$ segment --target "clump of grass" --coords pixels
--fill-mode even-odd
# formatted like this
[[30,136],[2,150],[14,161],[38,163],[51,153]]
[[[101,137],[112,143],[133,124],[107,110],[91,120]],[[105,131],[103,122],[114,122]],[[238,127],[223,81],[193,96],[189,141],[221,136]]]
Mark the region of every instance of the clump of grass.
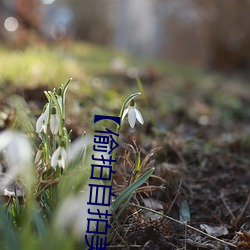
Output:
[[[72,131],[68,131],[65,124],[66,116],[66,94],[70,80],[66,84],[45,93],[47,101],[40,116],[36,122],[35,129],[26,104],[18,97],[14,97],[12,104],[17,113],[12,122],[12,130],[6,130],[0,133],[0,163],[4,165],[4,170],[1,174],[1,183],[0,190],[5,197],[9,196],[7,202],[2,200],[0,204],[0,245],[8,249],[18,250],[25,249],[29,250],[38,249],[63,249],[67,250],[82,249],[87,247],[84,240],[87,224],[87,204],[89,193],[88,185],[90,174],[91,157],[93,153],[93,138],[89,135],[84,134],[72,143],[71,138]],[[113,202],[111,211],[115,212],[119,216],[134,193],[151,175],[155,169],[144,169],[145,162],[141,162],[139,153],[137,154],[136,173],[133,180],[118,196]],[[123,104],[119,116],[124,119],[124,111],[128,113],[129,122],[133,127],[137,118],[135,114],[139,112],[134,106],[134,98],[141,93],[136,93],[129,96]],[[118,125],[116,130],[117,134],[122,126]],[[116,149],[111,157],[116,158]],[[143,117],[138,119],[143,124]]]

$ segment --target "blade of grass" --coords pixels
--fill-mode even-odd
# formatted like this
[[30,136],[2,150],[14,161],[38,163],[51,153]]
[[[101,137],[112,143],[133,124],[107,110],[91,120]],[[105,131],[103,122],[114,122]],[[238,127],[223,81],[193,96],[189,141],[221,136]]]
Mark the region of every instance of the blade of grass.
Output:
[[113,203],[112,206],[113,211],[116,211],[118,207],[122,204],[122,202],[126,199],[138,188],[144,183],[148,180],[147,179],[151,176],[154,171],[154,168],[149,169],[146,173],[136,180],[136,181],[123,191]]
[[11,228],[9,223],[8,222],[7,214],[3,212],[3,211],[0,207],[0,229],[3,231],[6,244],[6,249],[9,250],[21,250],[20,243],[16,233],[15,232],[13,228]]
[[119,211],[115,216],[113,221],[112,222],[112,227],[114,225],[119,218],[121,214],[127,206],[127,205],[132,197],[133,195],[133,193],[131,193],[125,202],[122,207]]

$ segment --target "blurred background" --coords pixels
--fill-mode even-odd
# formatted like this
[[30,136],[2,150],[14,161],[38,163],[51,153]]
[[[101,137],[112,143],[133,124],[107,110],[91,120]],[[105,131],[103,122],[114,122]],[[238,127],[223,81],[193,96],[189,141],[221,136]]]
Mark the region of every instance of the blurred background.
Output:
[[[156,166],[156,175],[161,176],[156,184],[166,187],[165,191],[154,198],[160,201],[168,211],[182,207],[182,200],[175,194],[186,192],[193,224],[206,222],[210,225],[227,225],[231,233],[225,237],[233,243],[235,239],[235,229],[244,229],[244,224],[250,227],[249,210],[250,121],[250,0],[0,0],[0,132],[8,128],[13,128],[29,134],[47,101],[43,91],[52,90],[67,82],[69,78],[73,78],[67,91],[66,116],[65,123],[68,131],[72,130],[71,140],[86,133],[92,133],[94,115],[118,115],[123,102],[131,94],[140,91],[143,95],[136,97],[136,105],[144,117],[145,125],[137,124],[132,130],[124,119],[120,135],[119,159],[116,165],[117,176],[116,183],[126,186],[131,182],[131,172],[138,173],[132,168],[142,159],[148,159],[160,148],[159,152],[150,159],[149,165]],[[133,243],[137,242],[138,234],[126,234],[138,228],[136,221],[136,227],[124,227],[126,231],[119,234],[117,245],[124,244],[121,240],[124,235]],[[153,233],[153,239],[143,236],[147,241],[141,243],[143,248],[158,240]],[[156,226],[165,233],[172,232],[172,226],[165,225],[158,227],[158,221]],[[180,238],[180,248],[185,236],[178,229],[173,235]],[[195,236],[188,242],[205,242],[202,237],[196,240]],[[126,212],[125,224],[130,220]],[[53,240],[46,240],[45,244],[55,241],[52,234]],[[30,233],[26,230],[17,230],[21,232]],[[138,230],[145,234],[146,230]],[[192,249],[196,249],[198,245],[194,245]],[[164,239],[170,239],[168,234]],[[152,224],[150,219],[150,233]]]
[[[36,112],[43,107],[45,100],[43,91],[65,83],[70,77],[74,78],[70,90],[74,96],[71,106],[76,115],[68,121],[72,124],[79,120],[79,112],[84,112],[82,107],[89,106],[87,117],[92,117],[97,112],[118,112],[119,106],[125,96],[140,89],[144,94],[145,109],[157,107],[157,112],[152,113],[148,112],[148,120],[155,120],[156,128],[173,128],[183,123],[196,122],[200,125],[217,125],[226,120],[232,125],[241,118],[246,121],[250,115],[247,108],[250,102],[248,93],[250,60],[250,0],[177,0],[94,0],[0,0],[0,105],[6,97],[14,93],[21,94]],[[136,84],[136,76],[142,80],[143,87]],[[79,130],[79,123],[74,126]],[[97,95],[103,97],[97,99]]]
[[118,0],[94,1],[88,0],[0,0],[0,40],[10,46],[19,48],[30,43],[55,42],[69,40],[82,40],[96,44],[112,47],[128,51],[139,57],[146,58],[158,58],[184,64],[194,65],[221,71],[248,71],[250,60],[250,14],[250,0],[212,0],[208,1],[200,0]]

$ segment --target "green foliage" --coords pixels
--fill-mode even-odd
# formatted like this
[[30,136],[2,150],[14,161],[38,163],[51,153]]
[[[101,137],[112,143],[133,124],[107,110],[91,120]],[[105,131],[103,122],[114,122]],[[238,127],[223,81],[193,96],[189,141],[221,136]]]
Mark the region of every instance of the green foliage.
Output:
[[112,207],[112,208],[115,212],[121,204],[128,198],[131,198],[131,194],[137,190],[141,185],[145,183],[152,174],[154,172],[154,168],[151,168],[143,175],[139,178],[132,184],[121,193],[117,199],[113,202]]
[[[21,131],[29,136],[29,140],[34,144],[38,144],[36,147],[36,154],[33,160],[31,169],[25,168],[25,172],[19,172],[16,175],[11,172],[14,183],[7,183],[14,186],[15,196],[10,198],[8,202],[1,205],[0,212],[0,246],[4,249],[10,250],[57,249],[69,250],[84,249],[85,245],[83,237],[86,231],[82,224],[79,233],[78,220],[88,221],[83,212],[87,205],[86,188],[90,175],[89,167],[91,163],[93,148],[92,144],[93,138],[85,135],[73,142],[71,140],[71,131],[68,131],[65,126],[66,114],[66,92],[70,82],[70,79],[65,85],[61,85],[59,88],[44,92],[47,98],[47,104],[45,105],[41,115],[38,119],[34,130],[34,123],[30,118],[30,113],[26,104],[21,98],[14,96],[11,104],[18,114],[15,117],[12,122],[11,127]],[[145,163],[140,161],[140,153],[137,158],[136,174],[134,182],[125,189],[113,203],[112,208],[114,211],[118,211],[117,219],[125,207],[124,203],[128,202],[136,190],[150,177],[154,170],[153,167],[143,174],[142,167]],[[121,108],[120,117],[131,100],[138,96],[141,93],[134,93],[125,100]],[[4,134],[8,141],[7,146],[11,148],[13,139],[16,134],[12,135],[12,131]],[[35,178],[28,182],[24,176],[34,176],[27,171],[35,172]],[[23,197],[17,196],[17,186],[21,188],[23,193]],[[17,140],[15,146],[17,151],[22,147],[22,143]],[[7,167],[14,168],[19,167],[18,164]],[[116,158],[116,149],[111,157]],[[120,127],[119,125],[116,132],[119,133]]]

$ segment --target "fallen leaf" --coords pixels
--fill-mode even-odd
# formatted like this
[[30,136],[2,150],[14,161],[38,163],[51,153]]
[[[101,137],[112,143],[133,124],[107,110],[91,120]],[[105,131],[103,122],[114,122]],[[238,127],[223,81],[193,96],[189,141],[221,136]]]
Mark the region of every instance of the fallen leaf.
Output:
[[[163,206],[159,201],[149,198],[145,198],[144,197],[143,202],[145,206],[145,207],[149,208],[153,210],[155,210],[163,214]],[[158,219],[162,217],[161,215],[148,211],[145,210],[144,213],[145,217],[146,215],[147,220],[150,219],[150,221],[153,221]]]
[[144,198],[143,201],[144,205],[149,208],[155,210],[163,210],[163,206],[159,201],[149,198]]
[[201,223],[200,228],[208,234],[212,236],[217,237],[224,235],[227,235],[229,233],[227,227],[225,225],[219,226],[211,226],[206,224],[202,224]]
[[250,250],[250,232],[242,231],[244,232],[237,232],[237,234],[243,241],[239,243],[238,242],[238,247],[243,248],[249,248]]

